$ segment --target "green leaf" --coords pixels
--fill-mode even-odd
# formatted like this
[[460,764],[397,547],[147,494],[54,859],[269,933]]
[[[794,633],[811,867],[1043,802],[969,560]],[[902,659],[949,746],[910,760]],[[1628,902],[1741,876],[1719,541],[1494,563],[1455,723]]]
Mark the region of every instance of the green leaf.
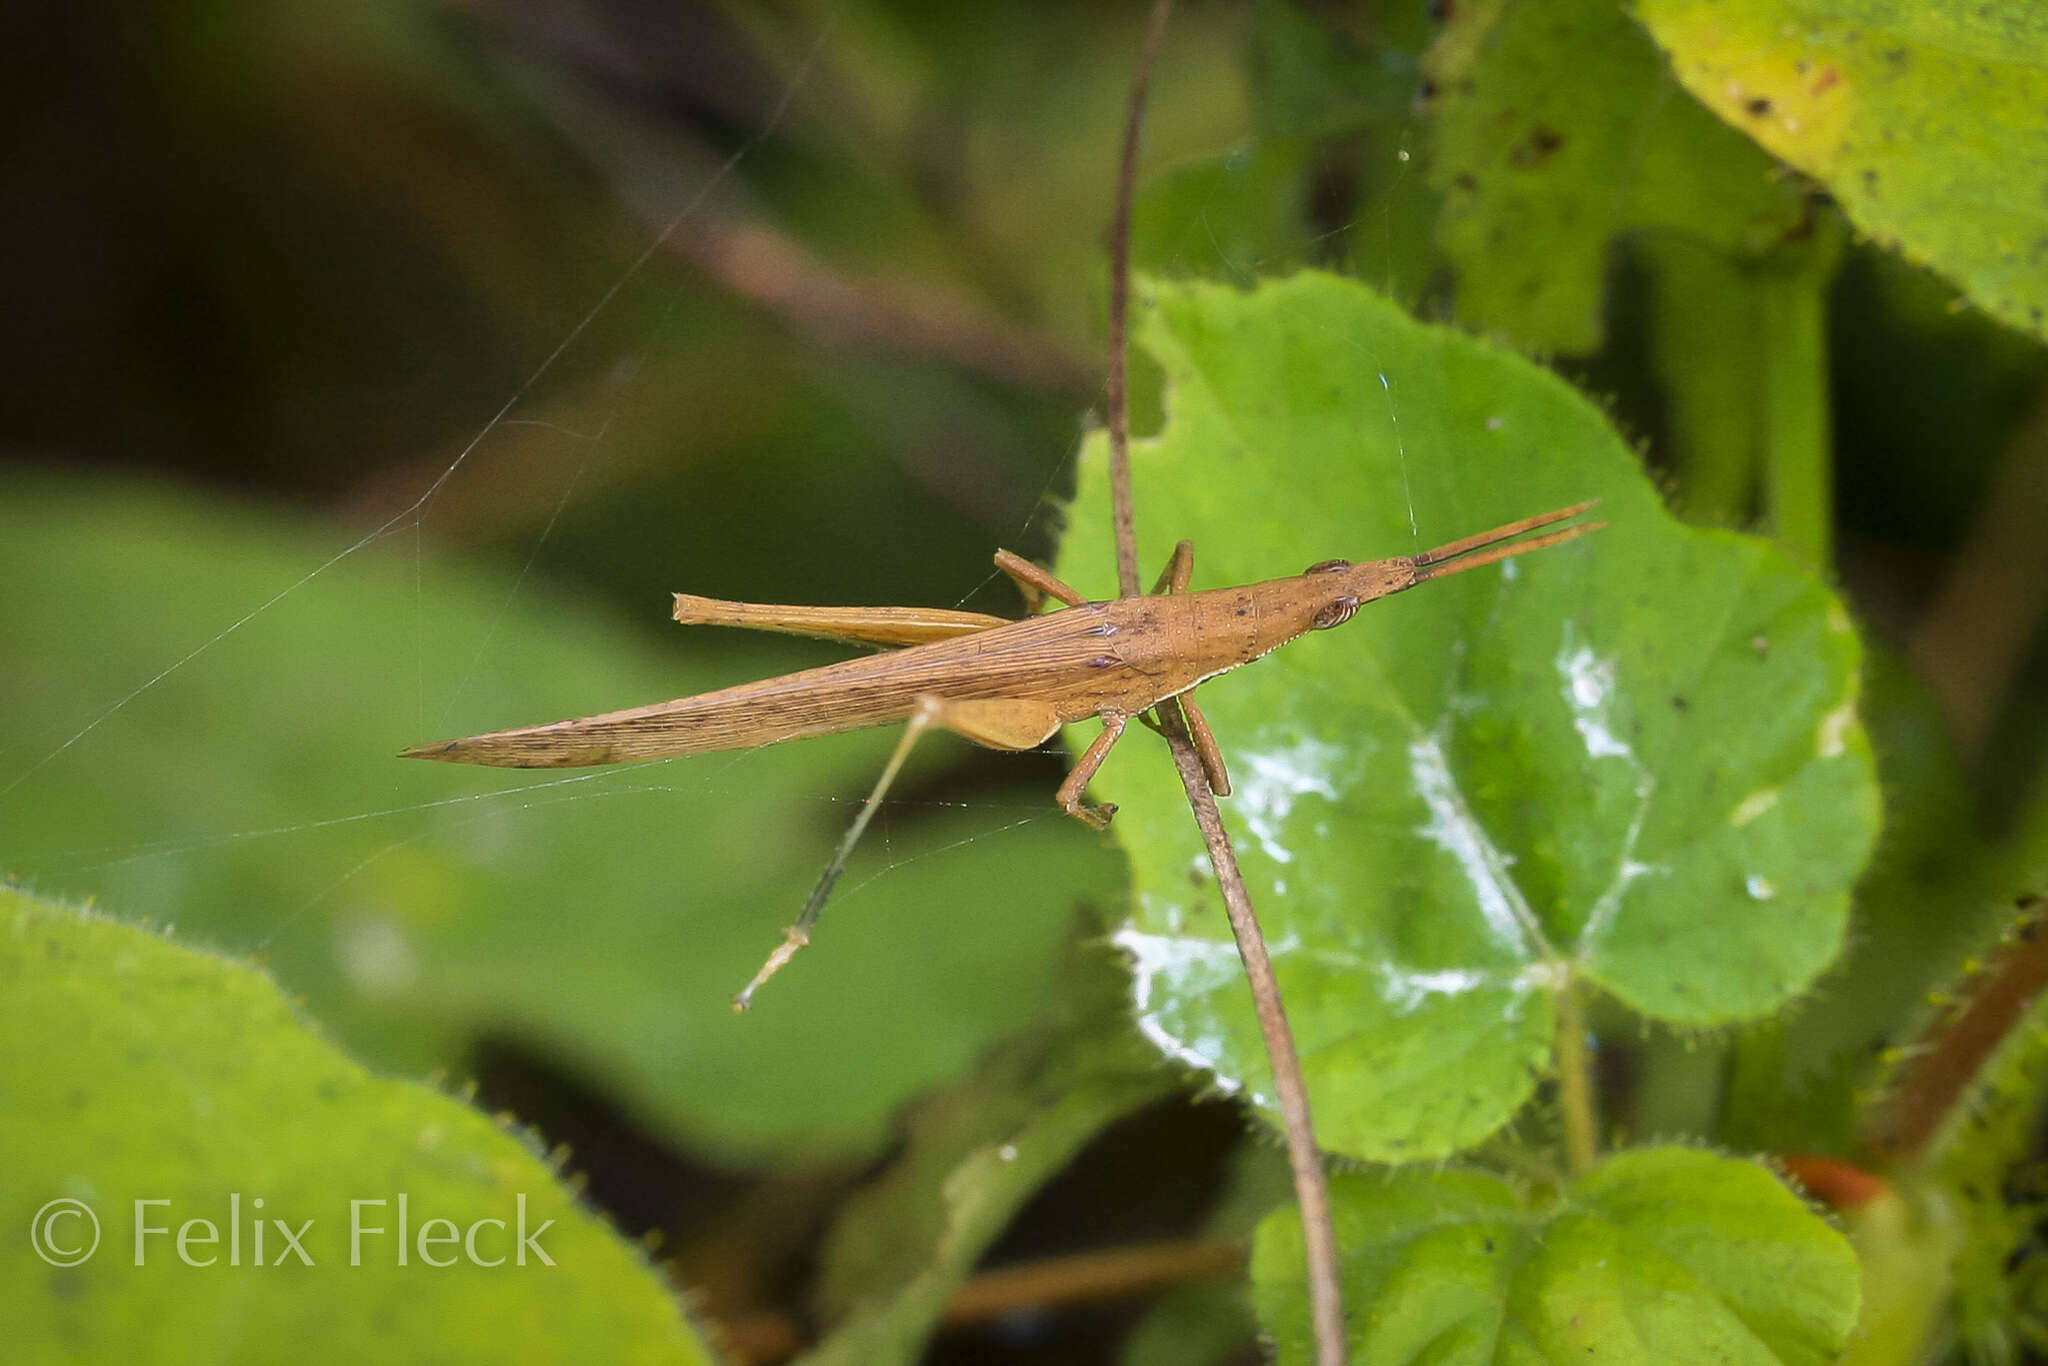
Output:
[[1860,230],[1956,282],[1974,303],[2009,324],[2048,337],[2048,139],[2042,138],[2042,108],[2048,108],[2048,19],[2032,0],[1826,0],[1638,0],[1636,12],[1669,54],[1677,76],[1700,100],[1767,150],[1825,184]]
[[[0,675],[0,786],[0,867],[57,895],[95,896],[208,944],[262,953],[279,978],[352,1047],[386,1068],[461,1070],[472,1039],[488,1032],[560,1059],[673,1135],[728,1160],[872,1151],[902,1101],[954,1076],[1040,1010],[1077,900],[1108,895],[1119,875],[1113,852],[1059,813],[1046,790],[963,808],[905,798],[884,808],[808,951],[740,1018],[727,1005],[792,919],[895,737],[882,732],[636,767],[534,773],[400,762],[403,744],[683,695],[837,657],[834,652],[670,624],[663,583],[648,584],[645,622],[620,620],[516,578],[418,554],[411,535],[363,549],[305,578],[358,533],[177,498],[162,490],[17,481],[0,494],[0,578],[38,588],[0,597],[0,639],[37,666]],[[190,653],[191,659],[59,751],[58,746],[115,702]],[[923,746],[906,784],[962,749],[945,740]]]
[[[233,1362],[378,1360],[708,1362],[677,1301],[634,1248],[577,1205],[541,1157],[487,1117],[422,1086],[374,1077],[306,1028],[269,979],[246,965],[177,946],[151,933],[0,889],[0,1218],[13,1236],[0,1240],[0,1310],[16,1360],[86,1362],[179,1361]],[[302,1253],[294,1254],[279,1227],[288,1224]],[[48,1232],[40,1257],[31,1224]]]
[[[1887,796],[1885,838],[1856,890],[1848,946],[1790,1020],[1765,1026],[1779,1031],[1779,1047],[1751,1054],[1738,1034],[1734,1086],[1715,1133],[1723,1142],[1852,1156],[1859,1152],[1858,1124],[1863,1103],[1875,1087],[1884,1047],[1902,1041],[1902,1022],[1918,1017],[1936,985],[1960,976],[1964,958],[1995,940],[2007,917],[2002,894],[2010,870],[1978,827],[1972,802],[1940,708],[1900,661],[1875,649],[1866,658],[1862,706]],[[1675,1041],[1645,1066],[1659,1068],[1681,1050]],[[1654,1116],[1644,1116],[1645,1132],[1670,1133]]]
[[[1458,316],[1539,352],[1585,353],[1599,348],[1608,251],[1616,236],[1643,229],[1668,229],[1733,256],[1760,257],[1799,228],[1807,214],[1800,189],[1773,175],[1772,162],[1674,86],[1654,46],[1614,3],[1599,0],[1484,0],[1457,6],[1424,64],[1440,103],[1431,178],[1445,196],[1438,240],[1458,269]],[[1598,73],[1595,79],[1565,78],[1565,73]]]
[[[1270,941],[1327,1148],[1376,1159],[1420,1161],[1470,1147],[1512,1116],[1550,1060],[1554,991],[1573,977],[1589,980],[1641,1013],[1697,1028],[1768,1014],[1800,991],[1840,950],[1849,886],[1870,850],[1878,817],[1871,761],[1855,712],[1858,645],[1845,614],[1821,585],[1760,540],[1678,524],[1595,408],[1550,374],[1461,334],[1418,324],[1356,283],[1309,273],[1244,294],[1209,285],[1149,285],[1139,337],[1168,375],[1169,426],[1132,453],[1140,522],[1152,563],[1172,536],[1194,538],[1197,588],[1282,576],[1322,558],[1406,553],[1597,495],[1610,527],[1578,542],[1366,606],[1348,626],[1309,638],[1199,692],[1238,785],[1225,810]],[[1137,734],[1116,751],[1096,787],[1123,807],[1116,823],[1132,859],[1136,904],[1119,940],[1133,956],[1141,1023],[1162,1047],[1270,1107],[1269,1073],[1232,944],[1172,767]],[[1075,518],[1060,572],[1095,593],[1113,583],[1106,518]],[[1100,443],[1085,452],[1078,506],[1107,502]]]
[[[1543,1207],[1497,1176],[1473,1171],[1364,1173],[1333,1178],[1332,1193],[1353,1361],[1361,1366],[1573,1363],[1578,1366],[1654,1361],[1670,1366],[1821,1366],[1836,1359],[1856,1321],[1859,1297],[1856,1259],[1846,1240],[1758,1165],[1687,1148],[1656,1148],[1619,1153]],[[1254,1297],[1282,1364],[1312,1360],[1298,1213],[1289,1208],[1263,1223],[1254,1251]]]

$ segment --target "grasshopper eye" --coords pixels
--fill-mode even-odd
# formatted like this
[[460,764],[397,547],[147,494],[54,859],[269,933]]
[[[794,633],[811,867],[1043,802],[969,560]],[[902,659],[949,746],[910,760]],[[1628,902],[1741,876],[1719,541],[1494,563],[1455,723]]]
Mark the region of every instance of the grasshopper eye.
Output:
[[1304,575],[1332,572],[1340,572],[1352,568],[1351,562],[1339,559],[1331,559],[1317,562],[1311,565],[1303,571]]
[[1359,605],[1359,598],[1347,596],[1335,599],[1317,612],[1312,623],[1313,630],[1329,629],[1344,623],[1354,615]]

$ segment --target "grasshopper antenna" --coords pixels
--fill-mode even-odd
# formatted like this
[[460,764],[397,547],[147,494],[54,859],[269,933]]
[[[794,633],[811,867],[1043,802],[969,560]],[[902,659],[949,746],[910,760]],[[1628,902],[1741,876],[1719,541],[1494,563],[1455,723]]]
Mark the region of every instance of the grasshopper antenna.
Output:
[[921,699],[897,745],[868,796],[836,848],[831,860],[808,896],[796,921],[785,931],[784,942],[776,947],[750,982],[735,995],[732,1005],[735,1012],[746,1012],[756,991],[809,943],[809,935],[885,793],[893,783],[916,742],[937,718],[940,708],[935,698]]
[[1418,583],[1449,576],[1518,555],[1556,545],[1608,526],[1604,521],[1582,523],[1526,539],[1517,539],[1532,531],[1572,519],[1598,504],[1598,498],[1521,520],[1425,551],[1413,557]]

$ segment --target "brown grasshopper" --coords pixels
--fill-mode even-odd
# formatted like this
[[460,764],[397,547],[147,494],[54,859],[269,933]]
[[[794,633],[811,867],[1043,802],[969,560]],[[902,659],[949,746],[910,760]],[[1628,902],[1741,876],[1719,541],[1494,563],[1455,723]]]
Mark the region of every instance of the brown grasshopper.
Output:
[[1323,560],[1295,576],[1191,593],[1192,543],[1180,541],[1152,594],[1090,602],[1043,568],[1003,550],[994,559],[1036,609],[1047,596],[1066,608],[1016,621],[979,613],[936,609],[790,606],[737,603],[675,593],[673,615],[678,623],[732,625],[902,649],[648,706],[415,746],[402,757],[509,767],[587,766],[746,748],[906,721],[906,731],[784,941],[733,1003],[737,1009],[802,946],[872,814],[922,732],[935,725],[992,749],[1027,750],[1043,744],[1067,724],[1098,718],[1103,725],[1055,794],[1063,810],[1099,830],[1116,810],[1083,802],[1087,786],[1131,719],[1178,698],[1210,784],[1220,796],[1230,791],[1224,759],[1192,693],[1199,684],[1256,660],[1306,633],[1344,624],[1360,605],[1435,579],[1566,541],[1606,524],[1582,523],[1525,539],[1527,533],[1571,519],[1594,505],[1589,502],[1504,525],[1415,555],[1362,562]]

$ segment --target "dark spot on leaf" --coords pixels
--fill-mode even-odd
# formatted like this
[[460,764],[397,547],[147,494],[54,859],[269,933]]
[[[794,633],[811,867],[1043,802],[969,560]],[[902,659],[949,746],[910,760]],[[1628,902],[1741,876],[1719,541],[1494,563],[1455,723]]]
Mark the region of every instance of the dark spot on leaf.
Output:
[[1882,55],[1885,61],[1895,68],[1903,68],[1910,62],[1909,54],[1904,47],[1893,47],[1885,50]]
[[1459,172],[1454,178],[1454,188],[1464,193],[1476,193],[1478,186],[1476,178],[1468,172]]
[[1539,124],[1532,129],[1527,137],[1510,152],[1510,163],[1518,167],[1528,168],[1540,165],[1548,160],[1563,146],[1565,139],[1563,135],[1552,128]]
[[1685,696],[1674,696],[1671,700],[1674,710],[1683,713],[1689,711],[1690,702]]
[[1746,110],[1751,116],[1760,118],[1769,115],[1773,108],[1772,103],[1767,97],[1759,96],[1748,100],[1745,106]]

